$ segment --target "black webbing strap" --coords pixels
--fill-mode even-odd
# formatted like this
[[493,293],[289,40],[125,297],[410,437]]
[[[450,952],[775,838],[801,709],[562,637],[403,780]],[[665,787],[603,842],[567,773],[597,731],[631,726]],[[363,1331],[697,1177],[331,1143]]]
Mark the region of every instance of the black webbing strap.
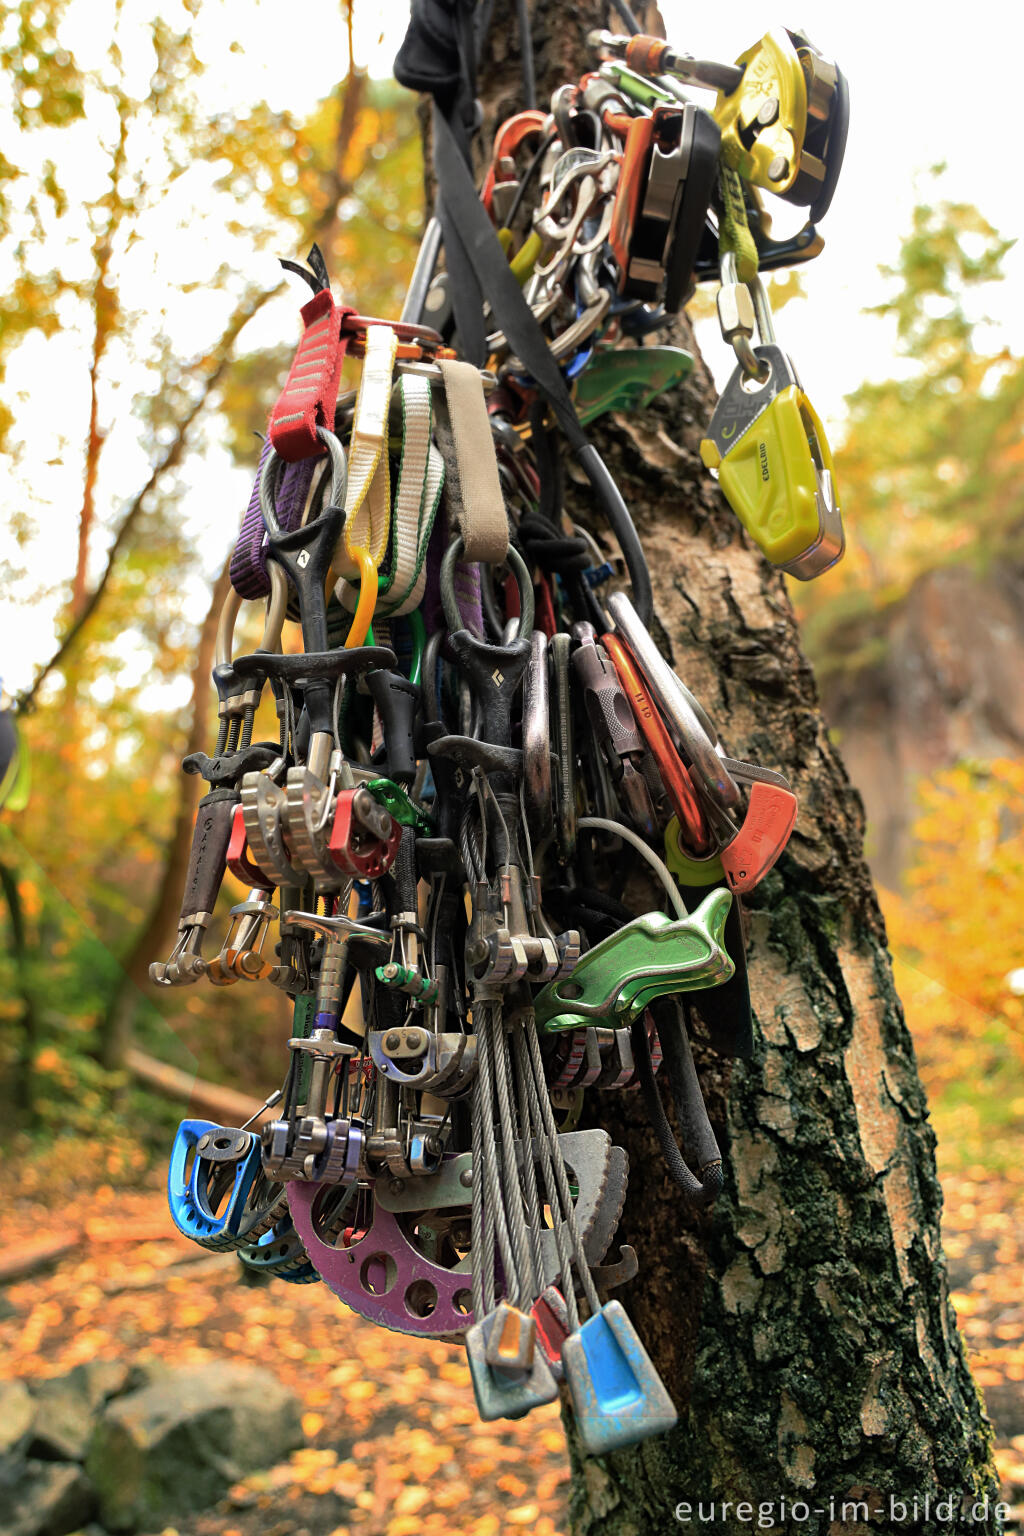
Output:
[[561,428],[575,452],[587,446],[587,437],[578,419],[564,379],[501,246],[447,118],[435,99],[434,118],[434,162],[443,200],[446,255],[454,244],[463,250],[474,273],[473,293],[466,293],[453,284],[453,298],[460,341],[463,337],[462,313],[472,305],[481,310],[483,294],[515,352],[545,394]]
[[[748,977],[739,898],[734,897],[724,928],[725,947],[735,967],[733,976],[726,983],[689,995],[686,1007],[696,1010],[707,1029],[709,1042],[714,1050],[722,1056],[750,1059],[754,1051],[753,1028]],[[681,886],[681,891],[688,910],[693,911],[710,892],[722,886],[697,887]]]
[[[434,123],[434,164],[441,192],[440,206],[446,256],[453,277],[452,296],[461,348],[479,365],[483,360],[482,306],[484,296],[512,348],[540,388],[587,477],[622,550],[633,586],[633,602],[643,622],[649,626],[653,615],[653,599],[648,568],[636,530],[616,484],[579,421],[565,379],[524,296],[481,201],[448,119],[435,98]],[[475,359],[470,352],[466,326],[471,328],[472,343],[479,348]],[[465,282],[465,269],[472,272],[472,282]]]
[[475,185],[469,165],[470,134],[474,115],[477,52],[482,39],[474,35],[472,0],[415,0],[409,29],[395,62],[396,79],[411,89],[427,90],[433,97],[433,155],[439,190],[437,213],[441,223],[461,355],[479,367],[485,359],[484,299],[514,350],[540,388],[578,460],[619,543],[630,575],[634,605],[645,625],[652,621],[653,605],[649,571],[635,527],[616,484],[580,425],[566,382],[514,275]]

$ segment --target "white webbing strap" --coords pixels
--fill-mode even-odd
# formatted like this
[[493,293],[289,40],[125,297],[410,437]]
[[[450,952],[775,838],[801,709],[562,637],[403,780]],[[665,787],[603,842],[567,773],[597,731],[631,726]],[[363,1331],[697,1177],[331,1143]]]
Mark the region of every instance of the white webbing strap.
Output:
[[[401,456],[391,517],[391,552],[389,572],[381,575],[376,613],[381,618],[406,614],[421,604],[426,580],[426,553],[444,481],[444,462],[431,440],[433,418],[430,385],[420,376],[402,375],[397,388],[402,409],[402,433]],[[357,591],[348,581],[340,581],[335,589],[339,599],[350,612],[355,607]]]
[[355,550],[368,550],[374,565],[379,567],[387,550],[390,520],[390,481],[387,448],[388,419],[398,336],[389,326],[377,325],[367,327],[365,351],[348,454],[348,479],[344,507],[346,515],[342,541],[335,554],[334,569],[348,579],[360,575]]

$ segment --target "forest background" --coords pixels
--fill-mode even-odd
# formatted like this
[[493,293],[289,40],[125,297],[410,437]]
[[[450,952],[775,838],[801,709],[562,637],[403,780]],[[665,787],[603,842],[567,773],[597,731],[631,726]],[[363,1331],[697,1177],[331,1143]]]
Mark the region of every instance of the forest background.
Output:
[[[275,263],[321,243],[337,288],[368,313],[397,314],[422,225],[422,168],[415,100],[386,79],[405,19],[321,0],[296,36],[282,34],[279,5],[251,5],[241,40],[221,0],[110,0],[104,26],[93,3],[18,0],[0,28],[0,437],[8,462],[1,492],[4,608],[0,675],[17,712],[31,782],[1,813],[0,1069],[14,1245],[84,1221],[96,1198],[116,1205],[124,1190],[155,1188],[182,1107],[144,1086],[139,1063],[158,1061],[261,1099],[279,1079],[283,1018],[262,990],[190,988],[157,995],[144,983],[149,960],[167,954],[196,791],[177,763],[211,740],[210,658],[224,563],[249,492],[263,420],[293,353],[300,296]],[[1005,1280],[1021,1253],[1020,1139],[1024,1116],[1024,494],[1021,252],[1000,231],[1012,223],[988,144],[1000,123],[950,103],[940,36],[921,40],[887,14],[885,50],[870,47],[872,6],[851,17],[823,4],[807,22],[854,82],[850,153],[820,259],[773,288],[781,336],[830,427],[849,542],[845,562],[810,587],[790,584],[831,724],[868,809],[869,847],[936,1129],[960,1316],[1000,1431],[1004,1471],[1024,1487],[1024,1321],[1006,1303]],[[746,3],[693,31],[681,6],[662,5],[671,36],[693,53],[730,59],[780,17]],[[699,341],[721,382],[729,364],[704,291],[694,303]],[[979,7],[962,70],[1000,46],[994,8]],[[30,1329],[11,1368],[30,1369],[37,1347]],[[227,880],[223,910],[243,894]]]

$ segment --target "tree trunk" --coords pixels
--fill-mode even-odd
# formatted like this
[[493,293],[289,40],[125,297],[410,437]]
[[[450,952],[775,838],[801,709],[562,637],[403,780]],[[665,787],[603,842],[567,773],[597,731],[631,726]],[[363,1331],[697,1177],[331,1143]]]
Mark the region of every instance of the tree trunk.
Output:
[[30,972],[31,961],[16,869],[0,861],[0,886],[7,909],[10,928],[10,941],[15,977],[15,985],[20,1002],[17,1055],[11,1079],[10,1107],[14,1117],[30,1125],[36,1120],[36,1110],[33,1072],[35,1055],[40,1035],[38,1003]]
[[[160,880],[144,924],[134,938],[100,1027],[99,1056],[107,1068],[121,1068],[132,1041],[135,1015],[142,991],[149,986],[148,967],[173,940],[189,857],[196,806],[205,786],[195,775],[178,774],[178,797],[174,823],[166,846]],[[227,562],[212,589],[210,606],[201,628],[191,683],[190,721],[184,756],[209,747],[210,722],[207,715],[211,692],[211,677],[219,615],[231,584]]]
[[[827,1532],[879,1529],[850,1504],[866,1499],[886,1529],[997,1531],[990,1437],[951,1308],[939,1232],[941,1201],[925,1098],[892,976],[882,920],[863,856],[863,809],[826,731],[782,576],[757,551],[701,466],[697,448],[715,396],[700,359],[690,381],[646,412],[600,424],[593,434],[634,515],[652,571],[660,641],[677,671],[710,710],[730,752],[784,771],[801,799],[798,826],[778,866],[746,900],[756,1050],[751,1061],[727,1061],[696,1043],[699,1070],[723,1149],[727,1185],[710,1216],[693,1216],[668,1180],[638,1094],[607,1094],[588,1109],[628,1149],[633,1176],[618,1239],[637,1248],[641,1275],[620,1294],[680,1410],[676,1431],[628,1451],[589,1460],[573,1447],[572,1525],[578,1536],[638,1536],[692,1526],[720,1532],[755,1527]],[[540,105],[554,86],[594,66],[585,34],[610,20],[599,0],[534,0],[531,10]],[[513,6],[497,5],[480,78],[486,132],[523,104]],[[945,1522],[934,1501],[951,1495],[956,1507]],[[988,1496],[988,1513],[969,1519],[975,1500]],[[682,321],[675,339],[693,348],[689,327]],[[587,497],[577,492],[575,514],[587,516]]]

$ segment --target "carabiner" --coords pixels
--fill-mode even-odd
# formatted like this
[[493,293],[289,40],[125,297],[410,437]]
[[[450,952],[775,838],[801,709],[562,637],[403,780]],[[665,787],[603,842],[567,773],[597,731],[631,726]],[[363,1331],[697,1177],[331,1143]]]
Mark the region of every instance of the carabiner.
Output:
[[378,590],[378,570],[368,549],[363,546],[347,546],[347,553],[359,565],[360,579],[357,588],[357,603],[351,626],[344,643],[346,649],[362,646],[366,641],[370,630],[376,606]]
[[609,597],[607,605],[618,629],[627,643],[671,725],[678,735],[689,762],[712,803],[724,812],[739,805],[741,797],[738,787],[723,764],[712,739],[691,704],[689,695],[664,658],[626,595],[619,591]]
[[[283,532],[276,516],[275,493],[270,480],[281,460],[272,446],[264,462],[258,490],[260,512],[270,541],[281,538]],[[343,446],[333,432],[319,424],[316,429],[318,436],[327,449],[331,460],[332,476],[330,506],[342,507],[347,489],[347,460]]]
[[[455,568],[465,546],[461,535],[456,535],[443,556],[440,574],[440,588],[443,612],[449,631],[454,633],[465,628],[455,592]],[[509,544],[506,559],[518,589],[520,608],[517,629],[512,639],[516,641],[532,634],[535,614],[535,598],[529,569],[514,546]]]
[[639,728],[659,770],[670,803],[686,833],[687,843],[700,856],[711,848],[711,839],[701,807],[689,774],[680,759],[662,719],[642,680],[633,658],[618,635],[610,631],[602,637],[602,642],[610,657],[629,700]]

